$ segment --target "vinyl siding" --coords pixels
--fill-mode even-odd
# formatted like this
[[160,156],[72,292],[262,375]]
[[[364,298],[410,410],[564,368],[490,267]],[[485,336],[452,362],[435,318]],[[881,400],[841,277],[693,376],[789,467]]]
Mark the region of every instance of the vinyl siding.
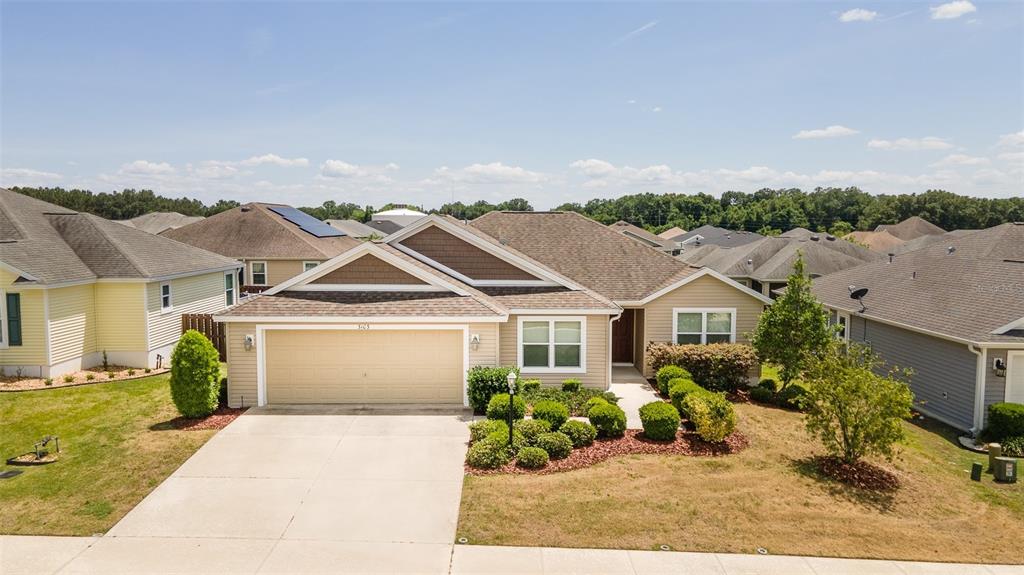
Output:
[[422,285],[426,282],[368,253],[318,278],[310,283],[317,284],[389,284]]
[[96,351],[146,351],[146,320],[144,302],[146,285],[142,283],[96,283],[94,289],[96,324]]
[[474,334],[480,335],[480,343],[476,351],[470,345],[469,358],[469,362],[470,366],[499,366],[499,328],[497,323],[481,323],[477,324],[470,324],[469,328],[470,338]]
[[303,261],[317,261],[315,260],[261,260],[253,258],[245,260],[245,268],[244,285],[253,285],[251,281],[251,261],[265,261],[267,268],[267,286],[274,286],[300,274],[303,273]]
[[49,305],[51,365],[76,358],[97,351],[97,333],[95,292],[97,283],[49,290]]
[[[703,276],[656,299],[644,306],[644,328],[645,338],[644,349],[649,342],[673,342],[672,323],[673,308],[736,308],[736,343],[749,343],[749,336],[755,329],[764,305],[762,301],[711,276]],[[645,364],[643,371],[645,376],[649,378],[654,375]]]
[[160,291],[161,282],[153,282],[146,285],[146,300],[149,341],[149,350],[173,344],[181,337],[181,315],[188,313],[216,313],[225,309],[224,280],[224,272],[216,272],[171,280],[171,310],[165,313],[161,310]]
[[[46,340],[45,305],[43,290],[36,289],[20,290],[12,288],[11,283],[18,277],[6,270],[0,270],[0,285],[6,293],[20,293],[22,332],[22,345],[0,349],[0,365],[12,365],[41,366],[47,364]],[[2,327],[6,339],[7,325]]]
[[967,345],[926,335],[854,316],[850,321],[850,340],[858,342],[866,342],[886,363],[886,369],[893,366],[914,369],[909,385],[915,396],[916,408],[963,430],[969,430],[973,425],[977,356],[967,349]]
[[[523,374],[522,378],[539,379],[545,385],[560,385],[563,380],[571,378],[579,379],[586,387],[606,389],[608,385],[609,351],[609,316],[591,315],[586,317],[587,328],[586,341],[586,373],[535,373]],[[518,316],[512,315],[506,323],[499,324],[500,365],[514,366],[518,364]]]

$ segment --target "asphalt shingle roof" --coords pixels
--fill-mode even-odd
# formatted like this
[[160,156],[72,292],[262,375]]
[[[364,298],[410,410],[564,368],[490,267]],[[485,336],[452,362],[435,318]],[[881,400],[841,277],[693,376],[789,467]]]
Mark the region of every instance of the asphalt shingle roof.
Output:
[[177,212],[151,212],[126,220],[114,220],[118,223],[130,226],[152,234],[159,234],[167,230],[179,228],[204,219],[202,216],[187,216]]
[[754,232],[740,231],[734,231],[710,225],[704,225],[678,236],[671,238],[673,242],[682,242],[699,235],[704,239],[698,240],[703,244],[713,244],[725,247],[733,247],[752,242],[765,237]]
[[375,316],[470,316],[491,317],[499,314],[476,299],[459,295],[452,292],[324,292],[283,291],[273,295],[255,295],[221,315],[228,317],[335,316],[370,317]]

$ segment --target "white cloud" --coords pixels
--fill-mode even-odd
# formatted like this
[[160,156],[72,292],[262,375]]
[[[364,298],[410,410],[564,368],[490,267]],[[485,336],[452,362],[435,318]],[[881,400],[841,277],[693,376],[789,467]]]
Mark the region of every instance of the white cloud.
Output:
[[631,99],[627,101],[628,104],[632,104],[631,105],[636,103],[636,101],[635,99]]
[[832,125],[822,129],[801,130],[791,138],[796,139],[815,139],[836,138],[854,135],[860,133],[858,130],[853,129],[840,125]]
[[655,113],[660,113],[662,110],[663,109],[659,106],[655,106],[657,107],[652,108],[652,112]]
[[1010,149],[1020,147],[1024,147],[1024,130],[1014,133],[1001,135],[996,145],[997,147]]
[[527,170],[518,166],[508,166],[498,161],[486,164],[476,163],[460,169],[451,169],[446,166],[442,166],[434,171],[434,176],[439,179],[463,183],[482,184],[527,184],[540,183],[545,181],[549,178],[544,174]]
[[858,8],[854,9],[848,10],[840,14],[839,21],[844,22],[870,21],[875,20],[878,15],[878,13],[874,11]]
[[358,183],[369,184],[375,183],[380,184],[393,182],[391,178],[384,173],[398,170],[398,164],[390,163],[382,166],[360,165],[353,164],[340,160],[329,159],[320,165],[320,178],[354,181]]
[[337,178],[344,178],[357,176],[364,173],[359,166],[345,162],[341,160],[328,160],[321,165],[321,174],[326,177]]
[[243,166],[258,166],[268,164],[284,167],[308,167],[310,163],[307,158],[285,158],[271,153],[258,156],[254,156],[237,163]]
[[923,150],[942,150],[954,147],[950,142],[944,139],[936,137],[925,137],[923,138],[899,138],[894,140],[874,139],[870,140],[867,144],[869,148],[883,150],[908,150],[912,151]]
[[956,19],[966,14],[976,12],[977,8],[968,0],[957,0],[952,2],[947,3],[936,6],[930,7],[931,18],[937,20]]
[[1001,153],[996,157],[1000,160],[1010,162],[1020,163],[1024,164],[1024,151],[1020,151],[1018,152],[1007,152]]
[[165,162],[152,162],[145,160],[137,160],[130,163],[124,164],[120,168],[118,173],[122,175],[160,176],[174,173],[175,169],[169,164]]
[[611,45],[614,46],[621,44],[631,39],[636,36],[648,31],[656,26],[660,22],[657,20],[653,20],[629,32],[613,41]]
[[194,169],[188,165],[189,170],[199,177],[207,179],[220,179],[233,177],[241,173],[236,167],[231,164],[213,161],[204,162]]
[[61,180],[63,176],[57,173],[24,168],[5,168],[0,173],[0,181],[5,186],[27,185],[31,186],[56,182]]
[[933,167],[970,166],[988,165],[990,162],[989,158],[971,156],[964,154],[952,154],[930,165]]

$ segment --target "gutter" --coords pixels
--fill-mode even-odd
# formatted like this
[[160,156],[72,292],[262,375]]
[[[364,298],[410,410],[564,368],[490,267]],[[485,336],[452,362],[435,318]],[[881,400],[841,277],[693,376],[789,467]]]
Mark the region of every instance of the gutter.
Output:
[[978,433],[982,430],[984,422],[985,400],[985,376],[987,364],[987,349],[983,347],[977,350],[973,344],[968,344],[966,349],[977,356],[975,390],[974,403],[973,426],[970,431],[976,437]]

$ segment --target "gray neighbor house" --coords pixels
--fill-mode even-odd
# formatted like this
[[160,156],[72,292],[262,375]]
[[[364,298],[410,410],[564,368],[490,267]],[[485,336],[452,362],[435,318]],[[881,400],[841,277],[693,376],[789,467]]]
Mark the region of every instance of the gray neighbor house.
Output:
[[[888,365],[914,369],[910,384],[922,413],[964,431],[975,433],[984,428],[988,405],[999,402],[1024,403],[1024,223],[1009,223],[969,233],[913,251],[815,279],[813,291],[829,310],[832,322],[844,325],[842,337],[869,345]],[[867,292],[859,302],[851,297],[852,291],[867,288]]]

